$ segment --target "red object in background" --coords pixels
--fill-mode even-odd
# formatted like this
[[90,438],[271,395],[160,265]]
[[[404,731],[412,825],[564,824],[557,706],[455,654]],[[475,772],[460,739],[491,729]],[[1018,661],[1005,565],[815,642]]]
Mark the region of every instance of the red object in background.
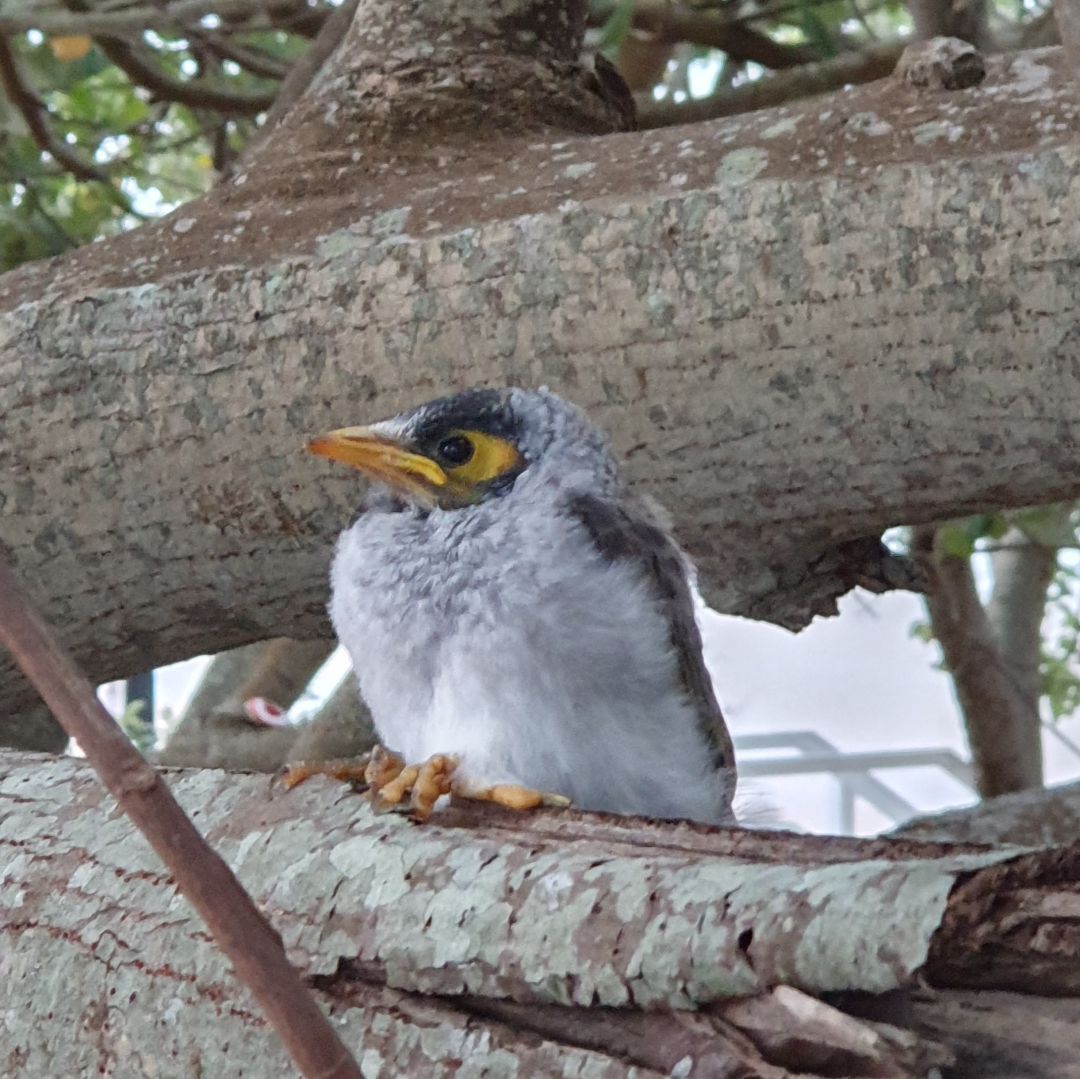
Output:
[[252,697],[244,701],[244,711],[250,721],[255,725],[263,725],[273,727],[280,727],[289,725],[287,711],[266,698],[260,697]]

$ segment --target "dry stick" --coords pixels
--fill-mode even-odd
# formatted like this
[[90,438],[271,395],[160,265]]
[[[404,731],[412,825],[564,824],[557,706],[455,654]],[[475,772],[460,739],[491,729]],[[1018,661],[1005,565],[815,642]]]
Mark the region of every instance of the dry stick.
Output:
[[224,861],[208,846],[155,770],[148,765],[97,700],[94,690],[65,651],[6,566],[0,564],[0,639],[71,737],[76,739],[98,775],[171,872],[179,891],[195,907],[242,981],[256,998],[296,1065],[307,1079],[360,1079],[361,1071],[287,959],[279,934],[269,924]]

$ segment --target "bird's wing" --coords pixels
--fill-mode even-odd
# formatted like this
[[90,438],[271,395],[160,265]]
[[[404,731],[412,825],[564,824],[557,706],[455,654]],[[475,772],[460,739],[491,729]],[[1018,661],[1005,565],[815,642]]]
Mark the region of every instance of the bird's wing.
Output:
[[695,618],[686,557],[670,537],[644,514],[582,492],[571,500],[571,513],[580,521],[603,556],[612,561],[623,560],[637,565],[649,583],[668,625],[670,640],[676,656],[681,686],[696,712],[700,726],[713,748],[716,769],[735,769],[733,746],[704,661],[701,635]]

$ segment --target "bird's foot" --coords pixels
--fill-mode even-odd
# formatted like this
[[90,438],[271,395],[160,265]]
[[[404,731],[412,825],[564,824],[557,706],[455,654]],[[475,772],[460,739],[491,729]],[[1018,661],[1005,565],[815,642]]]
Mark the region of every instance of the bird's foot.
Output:
[[420,764],[407,765],[404,759],[380,745],[363,757],[322,762],[298,761],[286,765],[279,778],[289,790],[315,775],[324,775],[337,780],[367,787],[377,809],[394,810],[406,813],[418,821],[428,820],[439,798],[449,794],[464,799],[490,803],[519,811],[531,810],[542,806],[564,808],[571,804],[570,799],[558,794],[542,792],[514,784],[479,785],[454,778],[460,759],[448,754],[436,754]]
[[514,810],[529,810],[543,806],[564,808],[570,805],[570,799],[560,795],[533,790],[519,785],[505,784],[482,786],[454,776],[461,759],[453,755],[443,754],[434,755],[420,765],[406,765],[401,758],[381,747],[375,747],[366,775],[377,806],[400,809],[419,821],[428,820],[439,798],[447,794],[464,799],[493,803]]
[[297,761],[287,763],[278,774],[279,779],[286,789],[292,789],[314,776],[321,775],[343,782],[366,786],[369,782],[367,774],[372,754],[366,754],[355,758],[337,759],[326,761]]
[[314,776],[320,775],[370,790],[377,808],[400,808],[420,819],[427,819],[438,797],[450,793],[450,779],[458,759],[444,755],[435,756],[420,765],[407,766],[403,759],[380,745],[368,753],[356,758],[325,761],[300,761],[287,763],[279,774],[279,779],[286,789],[292,789]]

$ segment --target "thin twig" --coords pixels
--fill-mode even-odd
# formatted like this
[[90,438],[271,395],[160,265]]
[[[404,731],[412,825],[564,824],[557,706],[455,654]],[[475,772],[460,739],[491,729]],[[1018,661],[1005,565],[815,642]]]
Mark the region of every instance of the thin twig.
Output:
[[220,59],[232,61],[252,74],[263,78],[279,80],[285,77],[291,66],[289,62],[278,58],[256,47],[232,41],[227,35],[200,30],[185,25],[183,32],[190,40],[196,37],[209,49],[213,51]]
[[96,181],[112,187],[109,178],[103,171],[70,149],[62,139],[55,135],[48,123],[47,112],[40,100],[26,82],[15,55],[7,38],[0,33],[0,81],[9,99],[20,112],[35,143],[41,150],[47,152],[67,171],[81,181]]
[[20,33],[35,29],[49,36],[70,34],[115,35],[151,29],[168,33],[185,24],[213,14],[232,26],[241,21],[243,30],[282,30],[310,38],[316,35],[324,20],[337,9],[333,4],[326,3],[311,7],[299,7],[294,11],[277,10],[256,0],[176,0],[161,7],[151,4],[132,4],[116,11],[100,11],[92,9],[81,15],[66,11],[60,6],[27,8],[20,0],[4,3],[0,0],[0,32]]
[[126,42],[118,38],[99,37],[95,39],[98,46],[106,57],[126,74],[131,81],[145,88],[157,97],[193,108],[210,110],[229,115],[255,115],[268,109],[273,103],[277,90],[248,94],[232,92],[219,87],[172,77]]
[[228,866],[202,838],[156,771],[142,757],[97,700],[95,692],[20,587],[10,569],[0,563],[0,639],[66,730],[79,744],[98,775],[171,872],[179,891],[201,916],[240,979],[252,993],[303,1075],[312,1079],[360,1079],[362,1073],[288,960],[279,936],[252,901]]
[[30,183],[24,182],[25,195],[28,205],[49,227],[62,244],[64,250],[71,250],[79,246],[81,241],[69,233],[63,225],[45,206],[36,187]]
[[822,59],[816,49],[803,45],[781,45],[760,31],[732,19],[680,6],[652,2],[635,4],[632,21],[635,28],[649,33],[656,41],[671,44],[686,42],[722,50],[736,60],[756,62],[770,69],[785,69]]
[[[219,59],[230,59],[250,72],[260,77],[279,80],[287,73],[289,65],[256,48],[231,42],[226,34],[217,34],[191,23],[186,23],[180,29],[189,42],[201,45],[211,54]],[[164,13],[168,12],[167,0],[151,0],[155,7]],[[70,7],[73,0],[67,0]]]
[[325,23],[322,30],[305,53],[298,58],[279,88],[277,98],[267,118],[264,131],[269,131],[304,93],[308,88],[321,68],[338,47],[350,27],[358,5],[358,0],[346,0]]
[[906,43],[891,42],[870,46],[860,52],[843,53],[832,59],[791,69],[733,89],[722,90],[711,96],[683,103],[638,101],[639,128],[647,129],[719,118],[774,106],[798,99],[828,92],[848,83],[862,83],[889,76]]

